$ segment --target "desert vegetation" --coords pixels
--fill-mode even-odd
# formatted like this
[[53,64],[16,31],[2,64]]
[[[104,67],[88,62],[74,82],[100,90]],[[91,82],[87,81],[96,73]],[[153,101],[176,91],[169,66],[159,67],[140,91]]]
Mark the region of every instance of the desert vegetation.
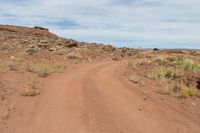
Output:
[[[148,78],[146,79],[152,80],[156,83],[161,83],[162,85],[155,91],[159,93],[159,94],[166,95],[174,95],[178,98],[185,98],[194,97],[198,96],[199,93],[198,82],[199,79],[197,75],[200,74],[200,68],[199,61],[195,60],[195,58],[184,57],[180,56],[172,56],[166,55],[162,53],[159,54],[159,57],[155,57],[155,52],[153,52],[151,56],[152,56],[152,58],[143,60],[142,62],[133,63],[134,61],[132,60],[128,62],[128,68],[129,70],[138,71],[145,71],[146,68],[148,70],[145,75],[141,76]],[[134,77],[133,77],[131,77],[130,81],[138,79]],[[158,54],[156,51],[156,55]]]

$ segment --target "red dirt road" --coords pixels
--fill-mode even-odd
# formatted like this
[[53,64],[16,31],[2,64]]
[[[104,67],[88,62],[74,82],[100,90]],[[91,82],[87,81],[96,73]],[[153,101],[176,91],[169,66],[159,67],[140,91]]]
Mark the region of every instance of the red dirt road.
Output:
[[[183,114],[181,114],[171,108],[153,101],[149,102],[143,100],[144,96],[142,93],[138,93],[137,88],[131,88],[129,82],[120,76],[118,72],[123,71],[126,66],[126,62],[110,62],[93,63],[77,66],[77,68],[69,69],[64,73],[50,77],[43,86],[41,93],[38,97],[31,99],[25,102],[22,101],[20,106],[24,109],[19,117],[20,111],[10,116],[7,129],[4,133],[200,133],[200,126],[192,120]],[[33,100],[36,102],[28,102]]]

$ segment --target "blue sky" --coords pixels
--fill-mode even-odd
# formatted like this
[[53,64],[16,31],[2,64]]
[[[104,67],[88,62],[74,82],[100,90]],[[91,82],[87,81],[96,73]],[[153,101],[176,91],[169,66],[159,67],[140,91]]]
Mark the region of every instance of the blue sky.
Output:
[[100,1],[92,0],[19,0],[0,0],[0,24],[5,24],[29,26],[41,26],[49,28],[52,31],[63,37],[76,39],[80,41],[95,42],[100,42],[117,46],[152,48],[156,47],[161,48],[196,48],[200,49],[200,0],[98,0]]

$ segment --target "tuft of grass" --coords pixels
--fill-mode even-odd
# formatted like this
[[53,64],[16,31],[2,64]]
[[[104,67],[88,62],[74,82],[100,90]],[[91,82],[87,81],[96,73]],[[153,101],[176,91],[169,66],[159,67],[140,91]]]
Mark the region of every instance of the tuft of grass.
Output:
[[28,79],[30,80],[28,81],[26,90],[25,90],[20,94],[23,96],[34,96],[39,95],[38,86],[38,80],[34,79],[36,78],[30,78],[32,79]]
[[186,87],[184,88],[178,93],[179,97],[184,98],[186,98],[190,96],[191,97],[195,96],[196,94],[197,96],[197,90],[193,88],[190,88]]
[[41,77],[44,78],[48,76],[48,68],[43,64],[37,64],[36,67],[36,72],[40,78]]

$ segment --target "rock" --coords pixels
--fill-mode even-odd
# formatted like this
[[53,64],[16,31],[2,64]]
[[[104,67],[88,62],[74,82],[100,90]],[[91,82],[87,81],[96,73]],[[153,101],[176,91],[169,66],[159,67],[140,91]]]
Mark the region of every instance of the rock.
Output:
[[73,52],[69,53],[67,55],[68,60],[69,59],[73,59],[77,58],[76,54]]
[[131,82],[135,83],[139,83],[140,79],[139,79],[138,75],[134,74],[130,76],[129,79]]
[[50,31],[46,28],[41,27],[37,26],[32,27],[35,29],[41,30]]
[[143,108],[139,108],[139,111],[143,111],[144,109]]
[[60,50],[55,53],[58,55],[63,55],[65,51],[64,50]]
[[196,104],[194,103],[191,104],[194,106],[196,106]]
[[200,91],[200,78],[197,82],[197,89],[199,89]]
[[15,57],[13,56],[10,57],[12,62],[13,61],[15,60]]
[[41,43],[43,44],[38,44],[36,45],[40,48],[48,49],[50,46],[50,44],[45,44]]
[[49,51],[56,51],[57,49],[53,47],[49,48]]
[[67,41],[66,42],[65,48],[66,47],[70,48],[77,47],[79,46],[79,42],[72,39],[70,39]]
[[144,101],[147,101],[147,98],[145,96]]

